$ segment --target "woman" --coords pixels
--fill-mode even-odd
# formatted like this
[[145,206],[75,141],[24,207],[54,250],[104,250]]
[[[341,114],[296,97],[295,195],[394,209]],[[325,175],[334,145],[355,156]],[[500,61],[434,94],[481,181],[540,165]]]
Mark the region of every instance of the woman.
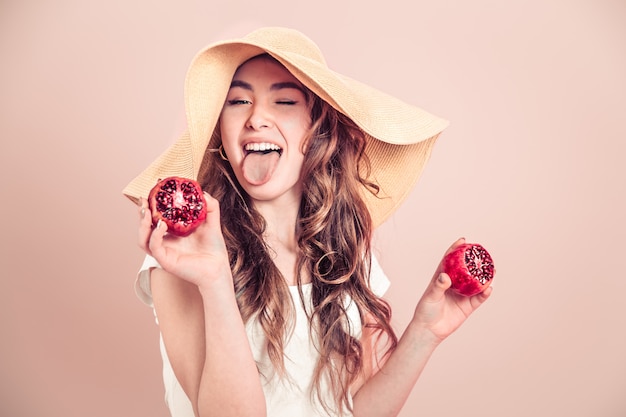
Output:
[[[381,297],[390,284],[370,252],[373,229],[395,210],[418,177],[438,134],[447,122],[329,70],[315,44],[296,31],[266,27],[242,39],[214,44],[197,55],[188,72],[186,91],[189,131],[125,189],[125,194],[140,204],[139,244],[148,254],[138,281],[139,294],[154,307],[161,333],[167,401],[173,416],[324,416],[397,416],[433,350],[488,298],[491,290],[467,299],[446,291],[451,281],[439,268],[417,306],[415,316],[399,340],[391,327],[391,309]],[[206,193],[208,212],[206,221],[187,238],[169,236],[163,223],[153,228],[145,197],[158,178],[171,175],[197,178]]]

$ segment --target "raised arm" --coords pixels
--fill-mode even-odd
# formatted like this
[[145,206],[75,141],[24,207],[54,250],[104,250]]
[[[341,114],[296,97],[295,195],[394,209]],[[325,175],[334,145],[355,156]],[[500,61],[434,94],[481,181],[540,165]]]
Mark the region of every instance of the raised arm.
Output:
[[154,257],[164,269],[152,270],[151,284],[155,307],[166,350],[176,376],[192,404],[196,416],[266,416],[265,401],[259,377],[236,301],[228,258],[220,227],[219,203],[206,194],[208,209],[207,220],[194,233],[182,239],[166,234],[166,227],[163,223],[152,229],[146,202],[141,202],[141,222],[139,234],[139,244],[146,252]]
[[[398,346],[372,377],[364,383],[354,396],[354,417],[389,417],[398,415],[432,354],[441,342],[458,328],[491,294],[492,288],[487,288],[483,293],[470,297],[464,297],[447,290],[451,284],[450,278],[442,272],[441,263],[417,305],[414,316],[399,341]],[[465,241],[461,238],[451,246],[446,253]]]

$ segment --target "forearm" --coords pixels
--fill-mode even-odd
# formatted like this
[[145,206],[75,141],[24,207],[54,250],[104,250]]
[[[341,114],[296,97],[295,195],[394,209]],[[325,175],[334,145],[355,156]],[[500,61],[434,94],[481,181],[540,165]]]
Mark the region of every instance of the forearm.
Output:
[[[378,372],[373,375],[357,392],[354,397],[354,417],[374,416],[379,417],[397,416],[435,349],[444,340],[451,334],[485,301],[491,296],[492,289],[488,288],[481,293],[470,297],[463,296],[447,291],[451,285],[450,277],[441,271],[441,265],[434,276],[419,302],[412,320],[399,341],[397,347]],[[461,239],[451,246],[448,252],[465,240]]]
[[206,343],[205,359],[198,394],[198,413],[200,417],[215,416],[266,416],[265,400],[256,366],[236,301],[231,281],[230,285],[222,283],[215,283],[209,288],[201,289],[204,307]]
[[[155,269],[152,273],[151,286],[160,327],[168,357],[178,381],[191,401],[196,416],[226,416],[226,410],[233,411],[231,415],[264,416],[265,402],[261,392],[259,376],[249,346],[248,340],[236,302],[232,285],[232,278],[226,276],[221,284],[202,290],[197,286],[186,282],[160,269]],[[241,406],[249,406],[250,410],[237,410]]]
[[391,354],[380,370],[371,377],[358,391],[354,397],[354,417],[386,417],[397,416],[405,403],[410,393],[439,342],[426,330],[416,325],[412,322],[407,328],[398,343],[397,347]]

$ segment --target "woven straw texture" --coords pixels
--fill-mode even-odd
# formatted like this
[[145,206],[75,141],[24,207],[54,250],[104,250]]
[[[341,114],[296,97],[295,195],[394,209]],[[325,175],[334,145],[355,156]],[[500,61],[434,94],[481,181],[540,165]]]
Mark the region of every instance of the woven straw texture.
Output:
[[375,226],[381,225],[406,198],[420,176],[429,157],[437,137],[448,125],[447,121],[371,87],[335,72],[328,68],[320,50],[310,39],[295,30],[283,28],[264,28],[254,32],[241,39],[215,43],[200,51],[192,60],[185,82],[185,101],[188,130],[171,146],[123,189],[124,195],[136,202],[139,197],[146,197],[158,179],[173,175],[197,179],[209,140],[215,128],[233,76],[238,66],[253,56],[267,52],[279,61],[301,82],[336,109],[349,117],[361,128],[368,138],[366,152],[371,162],[371,179],[379,185],[380,191],[377,197],[368,192],[364,193]]

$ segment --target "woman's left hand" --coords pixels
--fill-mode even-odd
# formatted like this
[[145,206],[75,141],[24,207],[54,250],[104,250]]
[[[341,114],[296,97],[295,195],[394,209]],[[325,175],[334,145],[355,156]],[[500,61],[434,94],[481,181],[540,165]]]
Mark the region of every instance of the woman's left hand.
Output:
[[[488,299],[493,290],[491,286],[487,288],[481,293],[471,296],[464,296],[448,290],[451,285],[451,279],[444,271],[441,261],[435,274],[417,305],[411,325],[429,332],[433,338],[432,342],[438,344],[459,328],[470,315]],[[458,239],[444,254],[448,254],[458,246],[465,243],[465,239]]]

